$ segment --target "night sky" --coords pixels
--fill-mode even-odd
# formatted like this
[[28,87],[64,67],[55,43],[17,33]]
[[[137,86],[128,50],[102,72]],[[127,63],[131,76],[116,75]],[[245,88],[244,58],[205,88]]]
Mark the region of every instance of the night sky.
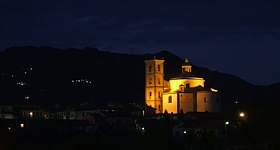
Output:
[[154,53],[164,50],[168,50],[183,59],[187,57],[195,65],[238,76],[254,84],[263,85],[268,85],[273,83],[280,82],[280,1],[274,0],[170,0],[79,0],[3,0],[0,3],[0,50],[4,50],[9,47],[30,45],[37,46],[49,46],[57,48],[76,48],[95,47],[102,51],[108,51],[122,53],[131,53],[135,54]]

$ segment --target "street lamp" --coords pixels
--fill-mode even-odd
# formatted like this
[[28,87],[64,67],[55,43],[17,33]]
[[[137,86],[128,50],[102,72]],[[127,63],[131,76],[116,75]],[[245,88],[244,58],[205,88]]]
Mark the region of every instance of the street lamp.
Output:
[[30,118],[34,117],[33,116],[33,112],[28,113],[30,114]]
[[227,130],[227,125],[229,125],[229,121],[226,121],[225,124],[225,130]]

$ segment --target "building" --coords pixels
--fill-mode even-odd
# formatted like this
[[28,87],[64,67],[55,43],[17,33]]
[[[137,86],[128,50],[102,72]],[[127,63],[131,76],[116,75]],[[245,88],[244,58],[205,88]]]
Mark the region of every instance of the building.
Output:
[[173,137],[176,138],[186,137],[187,136],[194,135],[198,138],[200,138],[204,135],[207,135],[212,134],[218,137],[224,137],[228,128],[230,128],[232,123],[230,119],[230,115],[222,112],[206,112],[208,113],[202,112],[189,112],[184,115],[184,120],[183,120],[173,127]]
[[165,111],[176,114],[183,110],[184,113],[189,112],[221,112],[221,101],[219,91],[213,88],[208,88],[204,86],[205,79],[197,76],[192,73],[192,66],[187,58],[182,66],[182,74],[176,77],[172,78],[168,81],[164,80],[164,60],[155,58],[150,60],[145,60],[145,74],[146,78],[145,91],[145,104],[152,107],[156,109],[156,113],[162,113]]
[[161,113],[162,111],[162,97],[164,90],[164,60],[153,59],[151,60],[147,60],[145,61],[146,67],[146,74],[145,72],[146,77],[145,96],[145,101],[146,105],[156,108],[156,113]]
[[5,106],[0,106],[0,119],[14,119],[13,109],[12,106],[4,105]]

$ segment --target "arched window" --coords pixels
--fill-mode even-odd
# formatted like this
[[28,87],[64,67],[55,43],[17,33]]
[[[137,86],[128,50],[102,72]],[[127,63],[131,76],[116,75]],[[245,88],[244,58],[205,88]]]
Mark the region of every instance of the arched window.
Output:
[[149,72],[153,71],[152,70],[152,66],[150,64],[149,68]]
[[158,71],[160,71],[160,65],[158,65]]
[[161,98],[161,94],[159,90],[158,93],[158,97]]
[[158,84],[161,84],[160,79],[159,77],[158,80]]
[[152,96],[152,92],[150,92],[149,95]]
[[172,97],[171,94],[168,98],[168,103],[172,103]]
[[149,84],[152,84],[152,78],[149,78]]

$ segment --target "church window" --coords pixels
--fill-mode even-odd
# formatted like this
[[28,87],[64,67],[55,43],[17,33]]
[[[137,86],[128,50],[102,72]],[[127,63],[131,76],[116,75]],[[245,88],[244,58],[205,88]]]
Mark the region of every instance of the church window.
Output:
[[168,103],[172,103],[172,97],[171,94],[168,98]]
[[150,92],[149,95],[152,96],[152,92]]
[[149,84],[152,84],[152,78],[149,79]]
[[158,71],[160,71],[160,65],[158,65]]
[[158,80],[158,84],[161,84],[160,79],[159,77]]
[[159,90],[158,93],[158,97],[161,98],[161,94]]
[[150,64],[149,68],[149,72],[153,71],[152,70],[152,66]]
[[204,97],[204,103],[206,103],[206,97]]
[[161,111],[161,106],[159,104],[158,107],[159,111]]

